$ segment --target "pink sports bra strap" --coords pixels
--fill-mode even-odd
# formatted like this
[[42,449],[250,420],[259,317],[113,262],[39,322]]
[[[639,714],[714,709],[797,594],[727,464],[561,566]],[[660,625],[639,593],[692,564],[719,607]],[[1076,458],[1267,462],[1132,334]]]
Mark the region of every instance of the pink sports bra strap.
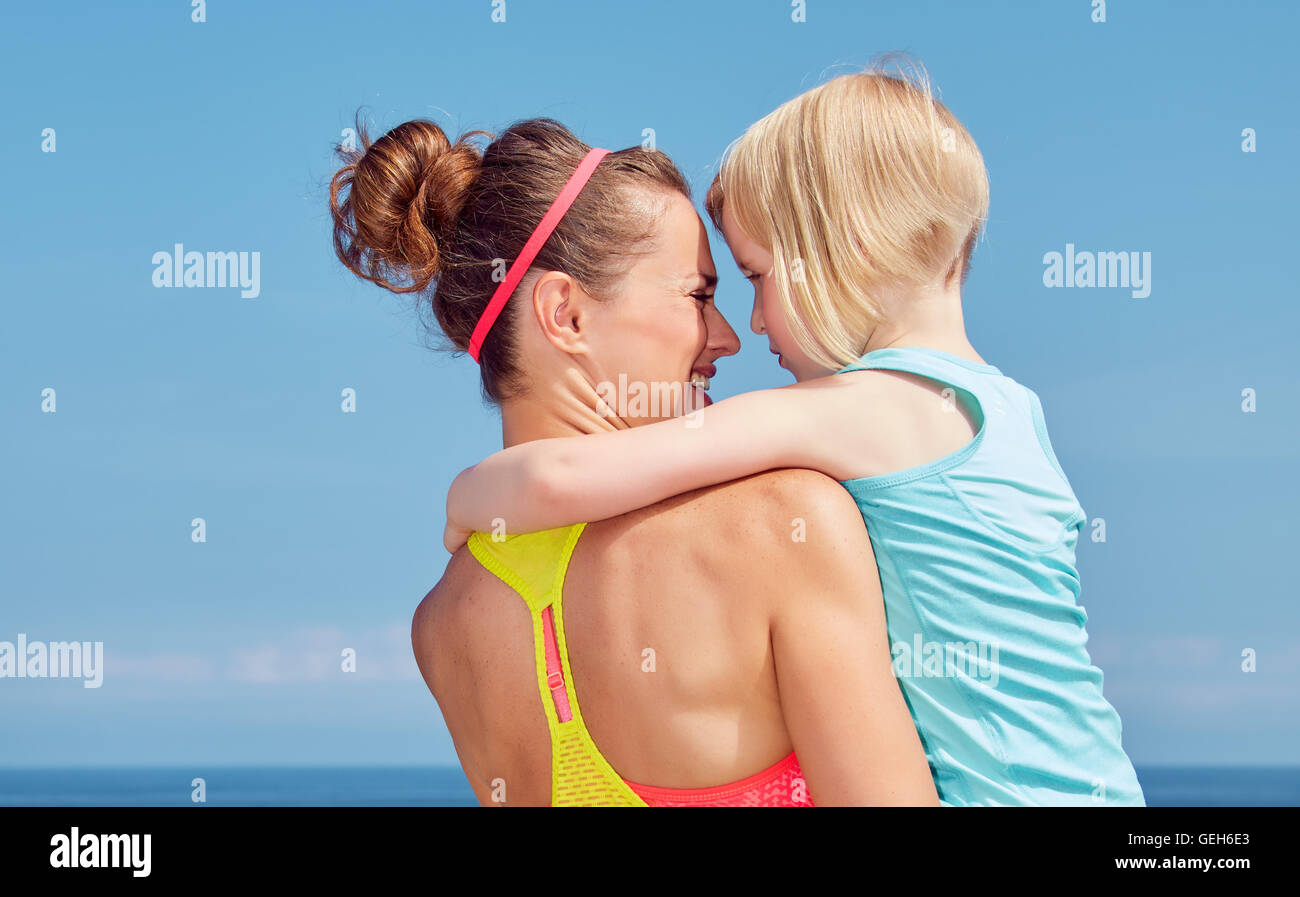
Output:
[[560,659],[552,614],[553,606],[546,606],[541,615],[544,639],[547,682],[551,692],[557,716],[560,723],[568,722],[573,719]]

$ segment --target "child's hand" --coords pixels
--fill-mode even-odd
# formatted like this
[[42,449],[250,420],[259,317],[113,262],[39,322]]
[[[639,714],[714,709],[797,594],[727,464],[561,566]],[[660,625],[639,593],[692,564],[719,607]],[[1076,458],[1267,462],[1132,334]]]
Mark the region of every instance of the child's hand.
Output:
[[473,530],[455,524],[449,520],[444,529],[444,534],[443,538],[444,544],[449,553],[454,554],[458,549],[466,544],[469,536]]

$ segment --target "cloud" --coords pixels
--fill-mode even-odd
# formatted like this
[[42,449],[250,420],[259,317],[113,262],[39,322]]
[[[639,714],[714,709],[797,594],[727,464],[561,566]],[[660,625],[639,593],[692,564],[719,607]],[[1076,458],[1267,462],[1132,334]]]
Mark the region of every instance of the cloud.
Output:
[[[106,649],[105,678],[109,680],[185,683],[222,681],[267,684],[323,682],[355,680],[378,681],[408,681],[421,679],[411,648],[409,623],[394,623],[369,628],[315,627],[290,629],[280,636],[241,643],[224,652],[174,652],[130,655]],[[355,651],[355,672],[342,671],[344,649]]]
[[[412,653],[409,624],[390,624],[375,628],[351,631],[335,627],[302,628],[290,631],[281,638],[238,647],[233,651],[225,668],[225,678],[235,681],[261,683],[319,682],[353,679],[372,681],[406,681],[421,678]],[[355,651],[355,672],[343,672],[344,649]]]
[[105,655],[105,679],[126,679],[177,682],[205,682],[215,679],[216,664],[212,659],[196,653],[170,653],[139,656],[119,655],[106,648]]
[[[1300,646],[1270,633],[1264,640],[1238,636],[1210,636],[1171,634],[1150,638],[1133,635],[1107,634],[1104,650],[1089,650],[1094,664],[1103,670],[1105,696],[1144,716],[1206,721],[1210,725],[1236,724],[1240,719],[1265,719],[1280,714],[1295,715],[1300,703]],[[1243,671],[1243,649],[1255,650],[1255,672]]]
[[1109,632],[1100,640],[1090,640],[1087,647],[1093,663],[1108,672],[1112,668],[1125,674],[1164,671],[1185,675],[1195,671],[1217,673],[1227,670],[1238,671],[1243,660],[1242,652],[1249,647],[1256,652],[1256,662],[1260,672],[1300,673],[1300,645],[1270,632],[1265,638],[1186,635],[1168,635],[1153,638]]

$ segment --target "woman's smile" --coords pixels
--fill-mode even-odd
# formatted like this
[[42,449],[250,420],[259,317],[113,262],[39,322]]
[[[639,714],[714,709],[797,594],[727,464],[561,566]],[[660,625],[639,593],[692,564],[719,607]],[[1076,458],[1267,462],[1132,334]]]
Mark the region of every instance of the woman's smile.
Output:
[[695,367],[692,371],[688,381],[694,392],[694,400],[691,407],[697,409],[712,404],[712,400],[707,391],[711,385],[711,378],[716,372],[715,365],[710,364]]

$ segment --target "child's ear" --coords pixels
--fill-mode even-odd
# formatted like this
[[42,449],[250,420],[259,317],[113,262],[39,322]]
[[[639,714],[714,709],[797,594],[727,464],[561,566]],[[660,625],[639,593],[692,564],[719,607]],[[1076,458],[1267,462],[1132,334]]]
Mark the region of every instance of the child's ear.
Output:
[[592,299],[570,275],[556,271],[546,271],[538,278],[531,291],[534,315],[545,339],[559,350],[571,355],[586,354],[589,350],[587,334]]

